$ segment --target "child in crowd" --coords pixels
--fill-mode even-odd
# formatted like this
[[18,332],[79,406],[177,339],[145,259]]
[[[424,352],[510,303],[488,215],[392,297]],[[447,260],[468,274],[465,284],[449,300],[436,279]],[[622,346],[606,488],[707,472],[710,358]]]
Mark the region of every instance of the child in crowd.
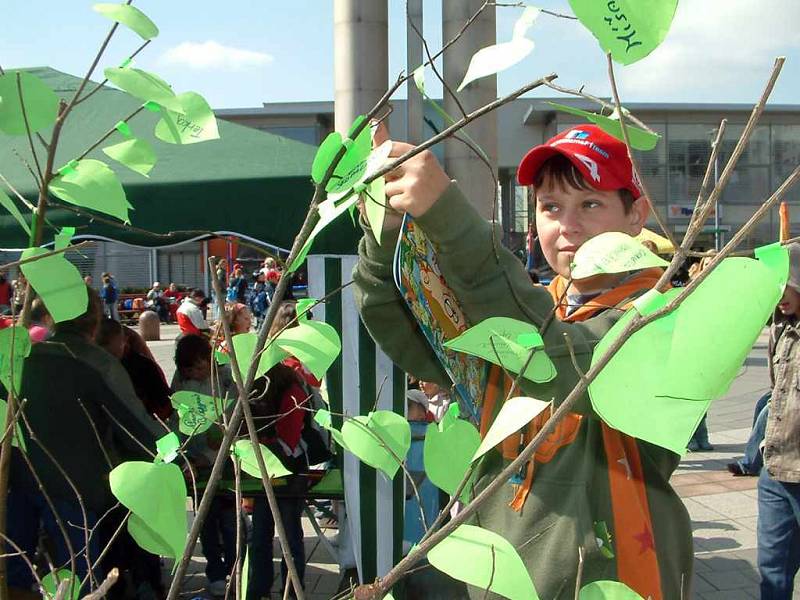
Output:
[[[545,258],[557,275],[548,288],[534,286],[519,259],[494,241],[491,225],[481,218],[428,151],[418,154],[385,177],[389,207],[379,245],[362,217],[365,234],[360,244],[360,258],[354,272],[356,302],[367,328],[388,355],[407,372],[447,387],[451,384],[393,283],[392,258],[401,220],[399,212],[408,212],[437,249],[442,275],[460,303],[470,325],[500,315],[529,322],[541,329],[547,352],[559,376],[541,385],[522,380],[523,395],[552,400],[557,408],[582,377],[573,364],[564,335],[569,336],[577,364],[585,373],[598,340],[615,324],[631,301],[655,285],[662,272],[658,268],[571,281],[569,267],[583,242],[603,232],[620,231],[636,237],[647,219],[648,205],[632,169],[625,145],[593,125],[581,125],[563,132],[527,153],[518,167],[519,183],[533,188],[537,234]],[[690,597],[693,549],[688,512],[668,482],[681,457],[669,451],[611,429],[596,415],[585,394],[517,478],[508,482],[479,508],[475,522],[504,536],[520,554],[542,599],[564,600],[573,598],[578,574],[578,550],[583,551],[582,583],[609,579],[623,582],[645,598],[668,600]],[[518,453],[495,449],[487,454],[478,467],[473,493],[482,491]],[[502,375],[495,369],[483,400],[482,416],[488,426],[505,396]],[[485,591],[451,582],[452,591],[440,587],[425,597],[485,597]],[[597,530],[611,532],[613,557],[600,549]],[[524,443],[528,443],[543,424],[537,419],[524,429]],[[399,156],[413,147],[394,141],[390,156]],[[555,310],[556,319],[546,329],[542,327]]]
[[[218,494],[213,501],[200,535],[202,550],[207,562],[205,571],[209,582],[208,590],[211,595],[217,597],[225,597],[227,586],[226,577],[230,576],[236,560],[236,519],[241,515],[233,497]],[[172,383],[173,392],[185,390],[212,396],[212,349],[207,336],[189,334],[180,337],[176,345],[175,356],[176,371]],[[207,478],[216,455],[222,435],[216,427],[212,427],[203,434],[193,436],[192,441],[187,448],[190,459],[197,468],[201,479]],[[235,392],[229,369],[221,365],[218,369],[216,396],[222,398]]]

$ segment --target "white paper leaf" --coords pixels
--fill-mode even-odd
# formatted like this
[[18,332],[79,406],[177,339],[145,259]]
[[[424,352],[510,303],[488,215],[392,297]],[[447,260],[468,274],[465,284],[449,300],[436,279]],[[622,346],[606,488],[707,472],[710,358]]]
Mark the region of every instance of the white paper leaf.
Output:
[[550,406],[550,403],[528,397],[514,397],[507,401],[501,408],[498,414],[474,455],[472,460],[474,461],[496,446],[509,436],[523,428],[532,420]]

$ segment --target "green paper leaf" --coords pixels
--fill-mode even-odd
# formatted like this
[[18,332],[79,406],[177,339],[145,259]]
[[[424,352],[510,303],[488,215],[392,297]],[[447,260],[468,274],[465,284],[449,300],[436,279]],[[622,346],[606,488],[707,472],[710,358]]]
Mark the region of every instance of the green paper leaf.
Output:
[[77,162],[74,167],[55,177],[50,183],[48,188],[51,193],[65,202],[115,217],[129,224],[128,209],[132,208],[127,199],[123,188],[114,172],[103,162],[92,159],[84,159]]
[[155,136],[164,142],[184,145],[219,139],[219,135],[216,117],[207,102],[201,95],[194,92],[185,92],[173,98],[168,109],[162,112],[162,118],[157,124],[155,130]]
[[171,463],[178,455],[178,451],[180,447],[180,441],[178,437],[173,431],[156,440],[157,458],[166,463]]
[[[235,335],[232,339],[234,349],[242,378],[245,378],[252,362],[258,336],[254,333],[244,333]],[[274,366],[289,356],[274,343],[268,345],[261,355],[257,369],[255,374],[256,378],[261,376]]]
[[135,7],[127,4],[100,3],[93,6],[93,10],[114,21],[125,25],[137,34],[144,40],[149,40],[156,37],[159,32],[157,27],[142,11]]
[[[332,176],[325,189],[330,193],[342,192],[350,189],[360,180],[366,169],[366,160],[370,153],[372,146],[371,128],[367,125],[354,140],[348,144],[346,140],[342,142],[349,147],[335,169]],[[365,118],[361,114],[354,122],[350,129],[351,134],[356,126]]]
[[366,416],[359,416],[346,420],[341,431],[344,442],[345,448],[366,464],[383,472],[391,479],[400,467],[399,461],[403,461],[410,447],[411,440],[410,427],[407,420],[402,416],[390,411],[381,410],[370,413]]
[[529,29],[533,24],[541,11],[537,7],[527,6],[515,24],[512,40],[508,42],[492,45],[478,50],[472,57],[464,77],[457,90],[461,91],[471,82],[487,76],[493,75],[510,67],[524,59],[534,48],[534,42],[525,37]]
[[454,578],[474,586],[482,590],[488,590],[512,600],[539,600],[530,576],[524,564],[516,551],[508,541],[497,533],[472,525],[462,525],[428,552],[428,560],[436,568]]
[[186,435],[190,435],[202,433],[209,429],[212,424],[220,418],[222,414],[233,402],[233,398],[227,397],[225,400],[191,391],[179,391],[171,396],[171,404],[175,408],[179,418],[179,431]]
[[[249,440],[239,440],[234,445],[232,452],[241,462],[241,470],[257,479],[261,477],[256,456]],[[265,445],[259,443],[260,448],[268,474],[272,478],[278,478],[292,474],[281,462]]]
[[504,403],[471,460],[476,460],[507,438],[520,430],[549,407],[550,403],[528,397],[514,397]]
[[[560,111],[582,117],[595,124],[607,133],[621,141],[625,140],[619,120],[618,115],[610,117],[569,106],[553,102],[546,102]],[[647,151],[651,150],[655,148],[661,136],[657,134],[634,126],[626,122],[626,127],[631,147],[638,150]]]
[[[537,328],[532,324],[505,317],[494,317],[485,320],[467,330],[457,337],[445,343],[446,348],[480,357],[494,364],[502,364],[509,372],[518,373],[525,365],[530,350],[515,341],[522,335],[538,333]],[[543,348],[536,351],[524,374],[525,378],[538,383],[550,381],[556,376],[555,367]]]
[[110,146],[103,148],[102,151],[108,156],[124,165],[130,169],[147,177],[157,161],[157,157],[153,148],[150,143],[142,139],[135,138]]
[[[423,456],[425,473],[432,483],[452,496],[468,470],[474,454],[480,444],[480,434],[472,424],[464,420],[457,420],[447,424],[443,422],[438,425],[434,423],[429,424],[426,431]],[[470,485],[466,485],[460,497],[463,502],[469,502]]]
[[[27,448],[25,440],[22,435],[22,430],[18,421],[15,425],[15,434],[12,440],[12,445],[27,453]],[[1,422],[0,431],[4,432],[5,422],[7,414],[7,402],[0,398],[0,424]]]
[[318,300],[314,298],[305,298],[297,300],[296,306],[296,312],[298,321],[307,321],[309,317],[308,313],[312,308],[312,307],[318,303]]
[[[82,277],[76,267],[66,260],[62,253],[21,265],[21,270],[33,288],[42,299],[48,311],[56,323],[73,319],[85,313],[88,301],[87,289]],[[28,248],[21,253],[22,260],[49,253],[45,248]]]
[[[31,234],[31,229],[21,212],[14,202],[4,191],[0,190],[0,205],[10,213],[26,233],[29,237]],[[2,105],[0,102],[0,110],[2,109]]]
[[778,242],[772,244],[756,248],[754,252],[756,258],[766,266],[772,270],[776,278],[782,293],[788,279],[789,271],[789,254],[787,248]]
[[641,596],[626,585],[620,582],[607,581],[595,581],[581,588],[579,593],[578,600],[644,600]]
[[[627,434],[682,454],[689,440],[712,400],[726,392],[782,294],[778,273],[759,261],[738,257],[724,260],[675,311],[649,324],[632,336],[588,387],[594,411],[610,426]],[[593,365],[638,311],[634,308],[625,314],[600,341],[593,352]],[[679,289],[666,291],[663,299],[648,298],[646,305],[656,308],[681,293]]]
[[622,232],[605,232],[587,240],[575,253],[571,270],[571,278],[576,279],[582,279],[601,274],[612,274],[644,269],[654,267],[666,267],[669,263],[653,253],[634,238]]
[[288,328],[279,335],[274,343],[284,351],[294,356],[316,377],[320,380],[341,352],[341,342],[335,328],[325,322],[311,321],[299,321],[295,327]]
[[364,198],[366,217],[377,243],[380,245],[381,241],[381,234],[388,200],[385,193],[385,181],[383,177],[379,177],[372,182],[367,188],[364,193]]
[[328,431],[329,431],[332,437],[340,447],[347,449],[347,447],[341,432],[332,426],[332,420],[331,413],[326,409],[320,409],[315,413],[314,420],[315,422]]
[[77,600],[80,596],[80,580],[68,569],[61,569],[56,572],[50,572],[42,578],[42,587],[45,593],[51,598],[55,598],[58,585],[63,579],[71,579],[70,585],[70,591],[66,597],[72,600]]
[[330,165],[342,145],[342,140],[341,135],[337,132],[331,132],[325,139],[319,147],[316,153],[313,161],[311,175],[314,183],[319,184],[322,180]]
[[306,242],[299,252],[297,256],[287,268],[288,272],[291,273],[301,266],[312,246],[315,238],[321,231],[342,214],[357,203],[358,199],[358,195],[354,193],[344,200],[337,204],[337,200],[347,192],[340,195],[332,195],[318,205],[319,219]]
[[[21,326],[13,326],[0,330],[0,380],[5,388],[10,391],[12,387],[17,394],[20,390],[22,373],[24,365],[24,359],[30,355],[31,347],[30,337],[27,329]],[[1,419],[0,424],[5,422]]]
[[610,52],[615,61],[624,65],[632,64],[650,54],[665,38],[669,30],[678,4],[678,0],[614,0],[599,2],[595,0],[569,0],[572,10],[584,26],[595,36],[604,52]]
[[611,535],[605,521],[596,521],[594,524],[595,540],[601,553],[607,558],[611,559],[615,557],[613,550]]
[[215,349],[214,355],[216,361],[218,365],[225,365],[231,363],[230,355],[224,352],[219,351]]
[[128,530],[140,546],[149,551],[175,558],[182,556],[187,537],[186,500],[187,493],[185,481],[179,467],[173,463],[151,463],[139,461],[130,461],[121,464],[111,471],[109,478],[110,487],[113,494],[123,505],[134,513],[129,519]]
[[130,67],[121,68],[117,67],[109,67],[104,70],[105,77],[112,83],[129,94],[146,102],[155,102],[163,106],[174,109],[179,108],[174,91],[170,85],[156,74]]
[[54,250],[62,250],[68,247],[70,243],[76,232],[76,227],[63,227],[54,237]]
[[[59,99],[55,92],[36,76],[22,70],[6,70],[4,75],[0,76],[0,130],[10,135],[26,135],[26,127],[19,95],[19,89],[21,87],[26,115],[31,133],[40,131],[52,125],[56,120],[58,109]],[[16,80],[19,73],[19,87]]]

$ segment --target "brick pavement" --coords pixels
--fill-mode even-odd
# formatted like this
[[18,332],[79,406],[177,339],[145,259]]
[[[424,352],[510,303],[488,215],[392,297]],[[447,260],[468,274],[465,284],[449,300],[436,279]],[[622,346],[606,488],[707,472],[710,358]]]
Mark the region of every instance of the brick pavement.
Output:
[[[692,586],[694,600],[741,600],[758,598],[758,576],[756,566],[756,530],[757,510],[755,477],[733,477],[726,471],[726,463],[741,456],[750,430],[753,408],[756,401],[768,388],[766,353],[766,335],[762,335],[746,361],[745,365],[726,396],[713,404],[709,412],[708,423],[711,441],[715,448],[713,452],[690,453],[685,456],[672,479],[673,485],[684,500],[692,520],[695,550],[695,573]],[[307,522],[306,544],[309,563],[306,579],[309,600],[329,599],[340,585],[337,565],[313,537]],[[174,326],[162,327],[162,341],[149,344],[159,362],[170,377],[174,368],[172,364],[173,340],[178,331]],[[186,598],[204,594],[203,557],[197,552],[192,564],[192,575],[184,587]],[[272,598],[281,598],[276,581]],[[800,591],[793,596],[800,600]],[[274,555],[279,556],[277,546]],[[276,562],[276,574],[280,570]]]

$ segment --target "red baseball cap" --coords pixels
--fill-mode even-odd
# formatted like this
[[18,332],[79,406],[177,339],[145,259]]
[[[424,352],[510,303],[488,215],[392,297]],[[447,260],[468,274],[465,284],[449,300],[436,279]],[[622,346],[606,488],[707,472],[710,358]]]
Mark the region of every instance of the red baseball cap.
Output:
[[518,182],[522,185],[531,185],[543,163],[556,154],[560,154],[568,158],[584,177],[587,183],[598,190],[611,191],[621,189],[628,189],[636,200],[643,194],[642,187],[634,174],[625,143],[607,133],[595,125],[586,124],[574,127],[560,133],[544,144],[533,148],[524,156],[519,165],[517,173]]

